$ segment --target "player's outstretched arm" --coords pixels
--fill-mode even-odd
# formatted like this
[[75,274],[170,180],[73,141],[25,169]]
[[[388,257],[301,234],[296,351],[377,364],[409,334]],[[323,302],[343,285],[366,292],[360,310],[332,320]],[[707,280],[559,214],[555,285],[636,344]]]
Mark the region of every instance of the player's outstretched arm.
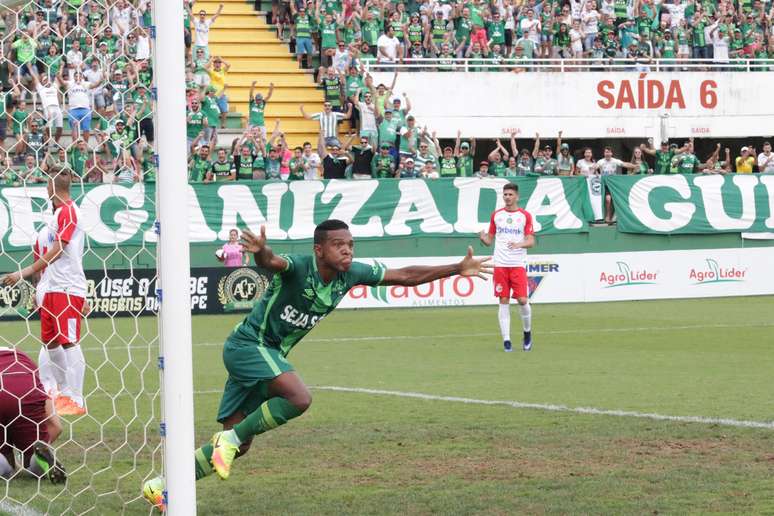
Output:
[[270,246],[267,245],[265,226],[261,226],[260,235],[257,236],[248,230],[243,231],[241,236],[240,243],[244,252],[253,253],[255,259],[256,265],[276,272],[280,272],[285,271],[288,267],[288,262],[283,258],[274,254]]
[[380,285],[394,285],[413,286],[456,275],[486,279],[493,271],[490,261],[492,257],[478,258],[473,257],[473,247],[468,247],[467,255],[459,263],[439,266],[411,266],[398,269],[387,269]]
[[58,259],[61,255],[65,244],[60,240],[54,240],[51,246],[46,253],[30,265],[18,271],[7,274],[0,279],[0,283],[9,286],[13,286],[21,280],[27,278],[35,276],[39,273],[46,267]]

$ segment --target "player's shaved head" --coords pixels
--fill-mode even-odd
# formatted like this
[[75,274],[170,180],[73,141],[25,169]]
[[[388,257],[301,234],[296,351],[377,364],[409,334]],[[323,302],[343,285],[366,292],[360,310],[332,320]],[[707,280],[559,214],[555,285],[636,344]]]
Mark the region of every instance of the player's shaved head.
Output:
[[348,230],[349,228],[345,222],[337,219],[328,219],[317,225],[314,232],[314,244],[322,244],[328,237],[328,232],[340,230]]

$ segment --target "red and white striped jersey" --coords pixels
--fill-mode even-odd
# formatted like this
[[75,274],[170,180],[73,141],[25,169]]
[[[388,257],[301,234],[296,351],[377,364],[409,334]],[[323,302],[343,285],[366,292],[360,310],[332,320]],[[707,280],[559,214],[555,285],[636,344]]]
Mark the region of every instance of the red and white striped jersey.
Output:
[[521,243],[525,239],[525,235],[534,235],[532,220],[532,216],[526,211],[520,208],[510,211],[502,208],[492,212],[488,234],[495,236],[495,245],[493,258],[495,267],[524,267],[526,263],[527,250],[523,248],[513,249],[508,248],[509,242]]
[[38,235],[37,252],[42,256],[56,240],[63,244],[63,252],[61,256],[46,267],[37,288],[43,292],[60,292],[82,297],[86,297],[86,280],[82,263],[86,236],[83,226],[80,211],[76,204],[71,200],[55,209],[53,218],[46,228]]

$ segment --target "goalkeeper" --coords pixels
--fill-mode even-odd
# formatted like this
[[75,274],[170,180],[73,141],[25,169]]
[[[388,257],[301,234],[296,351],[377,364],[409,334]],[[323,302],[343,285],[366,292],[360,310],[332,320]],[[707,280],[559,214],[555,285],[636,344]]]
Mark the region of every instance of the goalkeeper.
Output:
[[[286,358],[291,349],[328,314],[335,308],[354,285],[396,285],[413,286],[455,275],[485,278],[492,272],[488,258],[478,259],[473,257],[473,249],[469,247],[466,255],[459,263],[439,266],[412,266],[399,269],[388,269],[379,264],[369,265],[353,261],[354,241],[346,223],[338,220],[327,220],[318,225],[314,232],[314,255],[276,255],[266,243],[265,228],[261,228],[260,237],[245,230],[241,239],[243,249],[254,254],[257,265],[275,272],[269,287],[248,316],[231,332],[224,345],[223,358],[228,375],[217,418],[225,430],[215,434],[211,440],[195,451],[195,468],[197,481],[215,471],[220,478],[228,479],[234,459],[248,450],[254,437],[282,425],[306,411],[311,403],[311,394]],[[153,505],[163,506],[164,478],[158,477],[145,482],[144,495]]]

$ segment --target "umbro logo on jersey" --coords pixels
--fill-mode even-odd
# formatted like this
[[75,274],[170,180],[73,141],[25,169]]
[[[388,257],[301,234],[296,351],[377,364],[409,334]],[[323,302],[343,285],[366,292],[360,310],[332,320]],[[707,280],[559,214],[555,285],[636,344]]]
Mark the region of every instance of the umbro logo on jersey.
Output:
[[314,289],[310,288],[305,288],[301,296],[308,300],[313,300],[315,297],[315,293]]

